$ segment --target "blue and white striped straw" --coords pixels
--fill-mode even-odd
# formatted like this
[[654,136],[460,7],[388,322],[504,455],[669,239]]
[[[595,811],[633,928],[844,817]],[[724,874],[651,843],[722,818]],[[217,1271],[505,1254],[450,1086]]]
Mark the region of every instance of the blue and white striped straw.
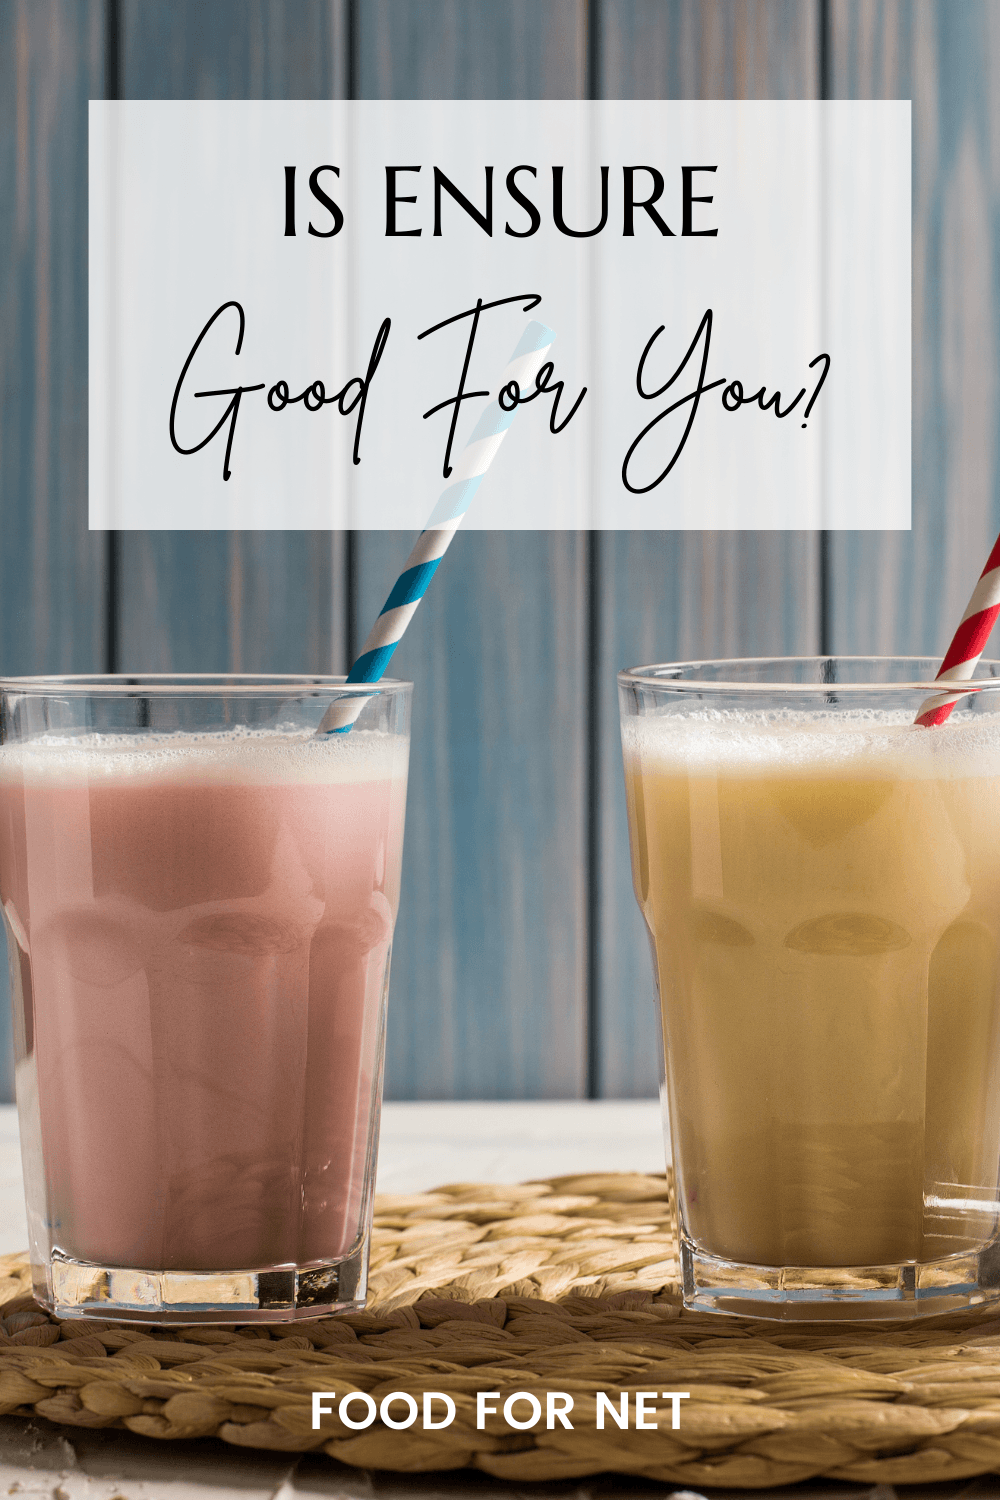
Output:
[[[514,418],[517,408],[506,412],[493,400],[486,408],[453,467],[452,474],[424,530],[420,534],[347,678],[347,684],[375,683],[383,676],[390,660]],[[538,321],[529,322],[501,377],[500,390],[514,381],[523,392],[534,380],[545,361],[556,334]],[[345,732],[355,722],[368,698],[361,693],[331,703],[319,727],[318,733]]]

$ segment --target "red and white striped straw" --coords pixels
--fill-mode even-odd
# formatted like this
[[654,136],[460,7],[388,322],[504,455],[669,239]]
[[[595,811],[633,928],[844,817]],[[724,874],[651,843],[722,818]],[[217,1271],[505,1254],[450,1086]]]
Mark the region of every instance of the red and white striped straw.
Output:
[[[1000,537],[998,537],[938,672],[936,681],[968,681],[972,676],[1000,611]],[[915,720],[916,725],[927,727],[938,726],[947,720],[956,702],[967,694],[961,692],[933,694],[925,700]]]

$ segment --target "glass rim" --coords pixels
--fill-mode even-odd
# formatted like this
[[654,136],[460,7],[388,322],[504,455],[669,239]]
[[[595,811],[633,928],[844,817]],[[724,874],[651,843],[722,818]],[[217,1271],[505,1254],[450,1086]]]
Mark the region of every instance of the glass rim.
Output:
[[[860,695],[910,692],[971,694],[986,689],[1000,689],[1000,660],[981,658],[971,678],[953,680],[917,675],[907,680],[852,681],[841,678],[798,682],[785,679],[751,680],[745,677],[711,678],[695,675],[698,669],[772,667],[783,664],[835,664],[839,667],[849,667],[853,664],[889,662],[935,668],[941,658],[907,655],[844,655],[820,654],[710,659],[657,663],[623,669],[616,674],[620,687],[637,686],[694,694],[775,694],[814,695],[818,693],[856,694]],[[991,669],[996,670],[989,675],[978,675]]]
[[370,697],[410,690],[414,684],[406,680],[384,677],[373,683],[348,683],[345,675],[256,673],[109,673],[18,676],[0,676],[0,692],[43,696],[57,694],[82,696],[211,696],[226,693],[247,696],[288,696],[290,691],[314,692],[327,690],[349,695]]

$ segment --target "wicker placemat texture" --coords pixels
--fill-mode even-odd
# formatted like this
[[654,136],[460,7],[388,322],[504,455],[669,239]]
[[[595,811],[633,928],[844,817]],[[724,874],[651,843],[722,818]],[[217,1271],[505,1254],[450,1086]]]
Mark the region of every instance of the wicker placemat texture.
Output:
[[[366,1313],[291,1325],[244,1328],[137,1329],[100,1321],[55,1323],[31,1302],[25,1257],[0,1259],[0,1409],[85,1427],[122,1427],[154,1439],[213,1437],[246,1447],[324,1452],[350,1465],[410,1472],[471,1466],[510,1480],[544,1480],[618,1471],[685,1486],[774,1487],[812,1477],[891,1483],[960,1479],[1000,1469],[1000,1319],[825,1331],[682,1313],[666,1179],[622,1175],[562,1178],[516,1186],[454,1185],[429,1194],[377,1200],[371,1299]],[[457,1404],[456,1420],[446,1429],[392,1431],[381,1422],[356,1433],[329,1415],[318,1432],[311,1428],[312,1391],[366,1391],[379,1403],[389,1391],[446,1391]],[[619,1403],[621,1392],[690,1390],[677,1431],[670,1426],[670,1401],[658,1399],[656,1431],[595,1429],[597,1390]],[[573,1427],[512,1432],[502,1418],[502,1401],[514,1391],[571,1393]],[[498,1391],[498,1415],[476,1430],[476,1391]]]

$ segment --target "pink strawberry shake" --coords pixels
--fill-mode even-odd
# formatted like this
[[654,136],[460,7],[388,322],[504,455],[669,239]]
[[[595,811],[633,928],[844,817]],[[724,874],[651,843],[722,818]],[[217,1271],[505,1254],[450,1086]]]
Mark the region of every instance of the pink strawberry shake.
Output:
[[25,1149],[42,1153],[44,1189],[28,1207],[33,1237],[79,1261],[162,1270],[234,1270],[329,1261],[348,1254],[361,1232],[363,1179],[380,1085],[384,1000],[399,887],[408,741],[372,731],[327,738],[244,730],[221,734],[50,738],[0,748],[0,887],[14,972],[19,1102],[38,1127]]

